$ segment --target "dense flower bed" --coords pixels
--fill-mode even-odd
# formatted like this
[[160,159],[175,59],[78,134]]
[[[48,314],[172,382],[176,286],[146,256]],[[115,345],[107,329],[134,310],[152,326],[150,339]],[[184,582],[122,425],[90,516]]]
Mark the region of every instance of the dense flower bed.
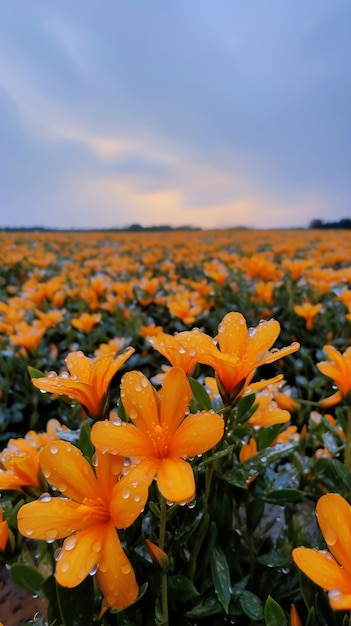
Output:
[[351,352],[351,231],[234,231],[151,233],[0,233],[1,274],[0,279],[0,559],[16,585],[48,600],[48,615],[36,615],[31,623],[48,625],[189,626],[232,624],[334,626],[350,624],[351,596]]

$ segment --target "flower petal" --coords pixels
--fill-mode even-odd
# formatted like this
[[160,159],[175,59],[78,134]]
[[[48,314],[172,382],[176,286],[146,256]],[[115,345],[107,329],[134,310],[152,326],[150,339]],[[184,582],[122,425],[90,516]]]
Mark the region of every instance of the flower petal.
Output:
[[150,438],[146,435],[137,427],[132,424],[122,423],[118,426],[109,421],[104,421],[95,423],[92,428],[91,439],[94,446],[99,450],[103,452],[107,452],[122,456],[129,457],[133,456],[140,457],[149,456],[153,454],[153,446]]
[[84,506],[72,501],[57,497],[53,497],[42,495],[44,499],[31,502],[22,506],[18,513],[18,527],[22,535],[34,539],[42,539],[48,541],[65,538],[73,532],[86,527],[90,523],[87,519],[87,515],[90,511],[90,507]]
[[[345,569],[348,573],[351,581],[351,555],[350,551],[351,539],[351,507],[345,499],[338,494],[330,493],[320,498],[317,503],[316,510],[319,525],[329,549],[335,558]],[[339,588],[336,584],[332,586]]]
[[92,359],[88,357],[81,351],[73,351],[68,354],[65,360],[66,365],[69,372],[71,376],[74,376],[77,381],[82,382],[89,382],[90,374],[90,370]]
[[221,352],[228,354],[237,354],[243,357],[246,351],[249,339],[246,321],[243,315],[238,312],[230,312],[224,316],[218,327],[218,340]]
[[203,453],[216,445],[223,435],[224,429],[224,419],[215,413],[207,412],[199,412],[201,413],[187,416],[173,435],[170,442],[168,454],[172,457],[192,457]]
[[300,569],[319,586],[326,590],[330,590],[336,588],[347,593],[351,592],[351,579],[347,572],[341,568],[333,557],[326,551],[319,551],[311,548],[299,547],[292,551],[293,560]]
[[264,356],[267,350],[272,347],[280,332],[280,323],[276,320],[272,319],[267,321],[261,321],[253,330],[250,336],[245,360],[247,366],[250,371],[260,364],[262,356]]
[[134,571],[129,561],[122,548],[119,538],[115,529],[112,524],[109,524],[102,535],[102,546],[99,567],[97,573],[97,577],[100,588],[104,596],[104,600],[103,605],[118,609],[122,609],[136,600],[139,589],[135,577]]
[[134,348],[130,347],[129,346],[124,353],[116,357],[114,352],[102,355],[92,360],[90,375],[90,382],[97,391],[98,395],[101,397],[106,393],[113,377],[124,363],[134,352]]
[[177,428],[182,421],[188,408],[192,395],[190,384],[184,371],[179,368],[173,368],[167,372],[164,380],[164,384],[161,391],[160,416],[160,425],[168,425],[168,431],[170,435],[175,432]]
[[351,593],[345,593],[337,589],[331,589],[328,594],[330,605],[334,610],[340,610],[347,611],[351,610]]
[[80,531],[66,538],[57,559],[55,575],[57,582],[62,586],[71,588],[76,586],[82,582],[95,566],[99,564],[103,538],[107,528],[107,523],[96,524]]
[[110,503],[110,514],[114,524],[118,528],[126,528],[131,525],[140,514],[145,506],[148,498],[148,488],[154,477],[156,472],[157,466],[155,462],[146,461],[146,463],[141,463],[130,469],[128,474],[122,478],[114,487],[112,491]]
[[153,423],[159,423],[158,410],[158,399],[155,391],[148,379],[139,371],[130,371],[123,376],[121,384],[121,398],[126,411],[129,417],[136,422],[136,426],[147,434]]
[[97,500],[100,494],[96,477],[92,468],[81,452],[76,446],[64,441],[58,440],[50,443],[41,450],[39,458],[42,471],[48,482],[55,487],[68,498],[70,498],[78,502],[82,502],[86,499]]
[[121,456],[107,453],[103,454],[98,450],[96,450],[94,461],[95,470],[99,488],[100,496],[104,502],[109,502],[111,496],[111,492],[118,479],[119,476],[124,468],[123,462],[124,458]]
[[163,497],[170,502],[186,502],[194,498],[195,494],[195,483],[193,471],[190,464],[183,460],[178,458],[165,458],[160,460],[156,475],[158,488]]

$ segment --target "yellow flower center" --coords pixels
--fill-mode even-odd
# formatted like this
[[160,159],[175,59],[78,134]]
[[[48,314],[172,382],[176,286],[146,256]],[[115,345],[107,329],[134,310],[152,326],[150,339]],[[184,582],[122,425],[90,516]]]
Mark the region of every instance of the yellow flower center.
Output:
[[161,426],[158,424],[153,424],[153,432],[150,433],[155,453],[158,458],[163,458],[167,457],[168,451],[169,436],[168,435],[168,426],[166,425]]

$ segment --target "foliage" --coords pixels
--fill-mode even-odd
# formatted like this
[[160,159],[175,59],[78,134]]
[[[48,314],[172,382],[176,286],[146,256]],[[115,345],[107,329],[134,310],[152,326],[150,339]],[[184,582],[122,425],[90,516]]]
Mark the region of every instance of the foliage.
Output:
[[[215,626],[225,624],[269,626],[301,623],[311,626],[350,625],[349,610],[332,610],[327,593],[297,568],[291,555],[300,546],[324,549],[329,544],[318,528],[315,508],[322,495],[335,492],[351,503],[351,435],[347,351],[350,341],[351,298],[350,281],[351,236],[348,231],[269,231],[186,232],[140,232],[133,229],[127,233],[41,233],[1,232],[0,323],[0,410],[1,472],[0,562],[11,566],[11,580],[31,594],[47,597],[49,614],[31,623],[72,626],[141,626],[175,624],[182,626]],[[143,464],[134,448],[119,461],[118,450],[100,449],[95,435],[105,421],[131,434],[148,410],[133,417],[134,396],[124,399],[135,372],[140,372],[148,392],[166,420],[189,393],[189,401],[178,426],[180,434],[187,419],[198,415],[223,419],[224,436],[199,453],[181,455],[191,467],[196,493],[190,498],[165,502],[159,477],[145,473],[146,501],[131,523],[114,525],[124,554],[137,580],[137,595],[123,607],[107,601],[106,587],[96,566],[75,586],[62,585],[57,574],[66,536],[77,537],[79,530],[47,540],[24,533],[24,519],[29,508],[61,499],[72,508],[88,505],[56,483],[47,462],[49,446],[72,447],[79,466],[99,477],[97,460],[114,452],[114,478],[108,477],[114,494]],[[336,353],[323,348],[333,345],[347,371],[342,381],[324,374],[318,366]],[[186,381],[183,393],[173,394],[165,381],[183,377],[166,372],[182,369]],[[253,366],[247,367],[250,342],[259,332],[266,339],[254,351]],[[117,365],[107,378],[100,369],[95,378],[89,375],[112,357]],[[212,343],[221,352],[203,356],[202,346]],[[244,319],[244,334],[223,320],[238,320]],[[237,370],[235,389],[229,389],[230,367]],[[202,439],[190,429],[182,444]],[[276,352],[298,340],[299,351]],[[116,520],[117,495],[107,514]],[[40,392],[40,379],[47,379],[47,393]],[[281,331],[274,336],[272,317]],[[94,415],[89,408],[94,389]],[[60,395],[60,381],[68,394]],[[167,455],[157,448],[157,459]],[[50,381],[57,385],[50,393]]]

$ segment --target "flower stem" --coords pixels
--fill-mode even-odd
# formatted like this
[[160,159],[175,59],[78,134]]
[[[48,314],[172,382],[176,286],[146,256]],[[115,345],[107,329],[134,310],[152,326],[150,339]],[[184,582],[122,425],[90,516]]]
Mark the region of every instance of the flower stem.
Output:
[[[162,616],[162,626],[168,626],[169,622],[168,605],[167,575],[167,571],[162,571],[161,576],[161,594]],[[159,548],[164,551],[165,543],[166,524],[167,514],[167,504],[165,498],[161,495],[160,519],[159,538]]]
[[351,467],[351,406],[347,405],[347,416],[348,420],[346,437],[344,462],[347,467]]

